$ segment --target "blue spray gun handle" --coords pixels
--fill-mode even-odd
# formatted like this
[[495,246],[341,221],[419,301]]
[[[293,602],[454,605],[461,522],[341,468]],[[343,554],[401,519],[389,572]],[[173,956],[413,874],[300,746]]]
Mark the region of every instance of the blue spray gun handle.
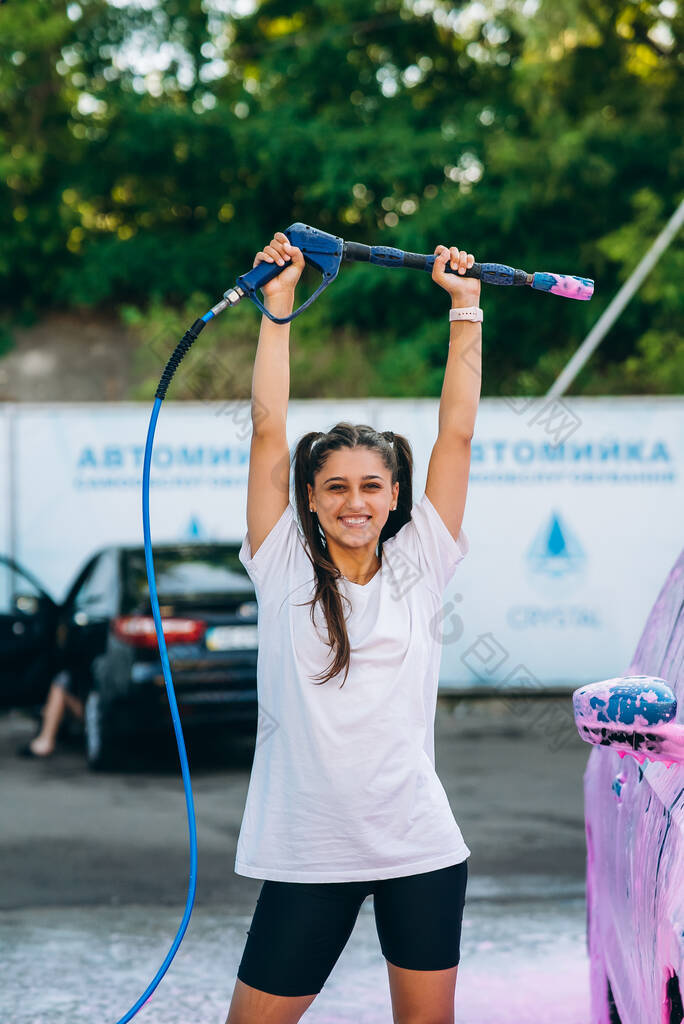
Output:
[[[342,261],[365,262],[390,268],[419,269],[432,274],[435,256],[412,253],[395,248],[382,246],[371,246],[354,242],[346,242],[341,238],[297,221],[283,232],[291,244],[301,250],[306,263],[318,270],[323,276],[322,282],[313,294],[300,307],[287,317],[274,317],[264,306],[256,295],[256,291],[286,268],[266,261],[259,264],[246,274],[238,277],[236,284],[271,321],[280,324],[288,323],[305,310],[336,277]],[[477,279],[484,283],[502,286],[516,286],[527,285],[536,289],[577,299],[590,299],[593,293],[594,281],[588,278],[550,273],[530,273],[504,264],[476,262],[462,274],[447,265],[444,272]],[[224,300],[231,296],[231,289],[224,293]]]
[[[265,307],[256,294],[256,290],[261,288],[280,273],[286,267],[263,261],[236,280],[236,288],[241,288],[262,313],[275,323],[281,324],[288,323],[310,306],[324,289],[336,278],[343,256],[344,240],[341,238],[314,228],[300,222],[296,222],[284,231],[291,245],[300,249],[306,263],[320,272],[323,278],[321,284],[299,308],[287,317],[279,318],[272,315]],[[230,290],[224,293],[224,298],[228,297]]]

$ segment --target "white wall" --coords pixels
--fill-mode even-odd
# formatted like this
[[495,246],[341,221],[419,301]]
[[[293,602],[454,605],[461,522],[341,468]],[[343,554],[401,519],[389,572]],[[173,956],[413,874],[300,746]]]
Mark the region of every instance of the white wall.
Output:
[[[444,642],[440,683],[446,687],[540,685],[564,688],[620,674],[630,661],[649,610],[684,541],[684,398],[482,399],[473,440],[470,483],[463,527],[472,546],[447,590],[435,633]],[[42,580],[54,597],[61,600],[78,567],[96,548],[112,542],[142,543],[141,483],[143,454],[152,405],[137,403],[1,405],[0,432],[0,541],[3,549]],[[241,541],[246,531],[245,509],[250,436],[249,403],[175,402],[163,402],[155,437],[151,495],[151,529],[153,542],[190,538]],[[406,434],[415,456],[414,500],[423,493],[431,449],[437,432],[439,400],[290,401],[288,421],[289,447],[308,429],[328,429],[340,418]]]

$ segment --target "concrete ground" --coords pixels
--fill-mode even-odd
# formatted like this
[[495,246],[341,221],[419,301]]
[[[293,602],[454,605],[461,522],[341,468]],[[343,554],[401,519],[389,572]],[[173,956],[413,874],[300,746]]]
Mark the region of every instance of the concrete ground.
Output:
[[[19,760],[13,752],[35,732],[35,723],[18,711],[0,716],[0,769],[3,781],[3,824],[0,841],[0,1021],[9,1024],[117,1024],[155,977],[183,918],[188,886],[189,858],[185,799],[175,745],[150,752],[148,762],[136,770],[102,775],[88,772],[79,747],[65,747],[46,762]],[[531,700],[522,705],[491,698],[440,701],[435,728],[437,769],[471,854],[455,1005],[457,1024],[589,1024],[588,967],[585,942],[584,873],[585,861],[582,777],[591,748],[580,740],[574,727],[570,697]],[[193,785],[199,850],[196,900],[186,935],[166,975],[136,1018],[154,1024],[223,1024],[261,881],[235,875],[232,863],[251,767],[251,744],[217,740],[212,744],[186,738]],[[387,973],[375,930],[371,897],[366,898],[349,941],[323,989],[303,1018],[313,1023],[392,1024]]]

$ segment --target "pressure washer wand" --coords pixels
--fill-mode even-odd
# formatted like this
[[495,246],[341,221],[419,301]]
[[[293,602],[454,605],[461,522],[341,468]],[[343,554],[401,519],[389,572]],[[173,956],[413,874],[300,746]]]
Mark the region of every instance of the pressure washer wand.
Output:
[[[594,280],[582,277],[543,272],[531,273],[502,264],[476,262],[458,277],[476,278],[487,284],[517,286],[528,285],[536,289],[574,299],[587,300],[593,296]],[[432,273],[435,255],[417,254],[390,247],[368,245],[344,241],[343,246],[342,261],[366,262],[391,268],[419,269]],[[446,273],[459,273],[448,265],[444,268]]]
[[[383,246],[372,246],[349,241],[297,221],[284,231],[290,243],[301,250],[306,263],[322,274],[322,281],[310,297],[296,310],[287,317],[277,318],[266,309],[256,293],[287,266],[262,261],[245,274],[237,278],[235,287],[224,292],[224,300],[229,305],[234,305],[246,295],[272,322],[280,324],[288,323],[305,310],[336,277],[342,262],[367,262],[392,269],[397,268],[418,269],[432,273],[435,255],[423,255]],[[544,272],[531,273],[502,264],[490,263],[475,263],[459,277],[479,278],[483,283],[497,285],[528,285],[535,289],[569,298],[587,300],[593,296],[594,280],[583,277]],[[458,273],[447,265],[445,273]]]

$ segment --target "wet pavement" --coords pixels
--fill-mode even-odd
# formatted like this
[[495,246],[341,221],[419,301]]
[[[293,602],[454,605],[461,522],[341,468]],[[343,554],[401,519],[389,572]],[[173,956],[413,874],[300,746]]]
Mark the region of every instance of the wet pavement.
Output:
[[[14,1024],[116,1024],[135,1003],[156,974],[169,949],[182,918],[182,909],[120,908],[56,909],[5,912],[0,917],[3,1022]],[[584,900],[560,895],[542,902],[526,900],[502,904],[490,896],[478,897],[476,879],[464,913],[459,971],[455,1002],[455,1024],[588,1024],[588,970],[584,942]],[[154,1024],[224,1024],[251,916],[197,910],[193,913],[184,940],[154,994],[133,1019]],[[324,987],[303,1018],[313,1024],[392,1024],[392,1014],[385,962],[380,952],[370,896],[363,904],[353,932]]]
[[[175,751],[152,752],[150,763],[133,771],[99,775],[87,772],[79,747],[63,747],[50,762],[21,761],[13,752],[36,728],[24,714],[0,715],[0,770],[3,780],[3,824],[0,840],[0,1016],[1,1024],[117,1024],[157,973],[182,920],[188,885],[188,832],[182,781]],[[471,853],[455,1004],[457,1024],[589,1024],[588,969],[585,940],[583,774],[590,748],[575,734],[567,698],[511,708],[496,700],[439,704],[435,733],[437,769]],[[250,746],[228,745],[223,738],[215,745],[188,742],[199,842],[197,897],[186,935],[165,977],[135,1019],[155,1024],[224,1024],[244,943],[261,882],[235,875],[232,864],[251,763]],[[351,937],[323,989],[302,1019],[315,1024],[393,1022],[388,983],[369,896],[364,902]]]

